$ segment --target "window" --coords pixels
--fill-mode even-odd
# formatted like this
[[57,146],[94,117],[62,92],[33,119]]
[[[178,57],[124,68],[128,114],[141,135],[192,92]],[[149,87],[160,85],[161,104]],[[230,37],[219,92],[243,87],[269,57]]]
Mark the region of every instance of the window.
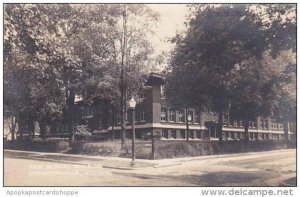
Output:
[[179,110],[178,119],[178,121],[182,123],[183,121],[184,123],[184,115],[183,110]]
[[167,119],[166,115],[167,117],[167,108],[163,108],[162,106],[161,111],[161,121],[166,122],[166,117]]
[[254,139],[254,136],[252,132],[249,133],[250,136],[249,137],[250,139]]
[[256,118],[253,122],[253,128],[257,128],[257,121]]
[[[222,132],[222,138],[225,139],[226,137],[226,133],[224,132]],[[210,135],[209,137],[211,137]]]
[[269,127],[268,120],[265,120],[265,128],[268,129]]
[[230,136],[230,132],[225,132],[225,136],[226,138],[230,138],[231,134]]
[[163,138],[169,139],[168,138],[168,130],[163,130]]
[[193,111],[188,111],[188,116],[191,117],[190,121],[188,121],[192,123],[193,121]]
[[239,127],[243,127],[243,121],[241,119],[238,124]]
[[203,138],[201,136],[201,131],[197,131],[196,133],[196,137],[199,139]]
[[140,122],[144,122],[145,121],[145,117],[146,113],[145,109],[141,109],[140,114]]
[[279,139],[284,139],[284,135],[283,134],[279,134]]
[[238,123],[235,119],[233,122],[233,126],[236,127],[238,127]]
[[169,120],[170,122],[174,122],[175,120],[175,115],[174,110],[170,109],[169,112]]
[[161,86],[160,90],[161,96],[161,98],[165,98],[164,87],[165,86]]
[[234,137],[232,138],[237,139],[238,137],[238,136],[237,132],[234,132]]
[[139,119],[139,114],[137,110],[135,113],[135,121],[136,123]]
[[180,138],[185,139],[185,130],[180,130]]
[[233,140],[235,137],[234,132],[229,133],[231,134],[230,136]]
[[252,125],[252,121],[249,121],[248,125],[249,123],[249,128],[252,128],[253,124]]
[[224,117],[223,121],[223,125],[229,126],[229,115],[228,114],[224,114],[224,116],[222,117]]
[[262,134],[258,134],[258,139],[261,140],[262,138]]
[[262,118],[260,122],[260,127],[263,128],[264,128],[264,120]]
[[189,131],[188,134],[189,134],[189,138],[194,139],[195,135],[194,137],[194,131]]
[[200,122],[200,117],[198,113],[196,111],[195,115],[195,119],[194,123],[197,124],[201,123]]
[[175,139],[176,139],[176,130],[171,130],[171,137]]
[[277,129],[277,122],[276,121],[272,119],[271,122],[271,128],[276,129]]

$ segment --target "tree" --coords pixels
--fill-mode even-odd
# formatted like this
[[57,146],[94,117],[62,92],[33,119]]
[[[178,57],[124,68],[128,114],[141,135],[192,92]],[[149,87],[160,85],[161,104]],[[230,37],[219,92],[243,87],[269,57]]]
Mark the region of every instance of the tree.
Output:
[[[256,5],[238,4],[233,5],[229,4],[224,5],[210,5],[190,6],[193,13],[190,17],[188,23],[189,27],[184,37],[178,35],[173,40],[177,45],[176,49],[171,61],[171,73],[169,73],[169,84],[166,92],[170,101],[180,100],[189,105],[201,107],[209,105],[220,115],[218,119],[219,125],[218,134],[221,142],[222,136],[223,111],[227,109],[231,101],[235,101],[233,106],[235,112],[248,112],[243,114],[244,123],[254,116],[260,114],[262,105],[267,112],[271,111],[269,103],[264,102],[258,103],[269,97],[266,101],[271,101],[271,97],[267,93],[273,93],[272,89],[272,85],[265,80],[260,79],[259,69],[265,66],[260,62],[267,51],[275,57],[281,49],[277,48],[276,46],[282,45],[283,49],[290,48],[294,42],[295,24],[292,20],[283,20],[283,15],[277,14],[283,10],[293,12],[294,6],[275,6],[276,9],[269,5],[264,6],[266,13],[255,11]],[[245,76],[249,71],[256,80],[251,80]],[[288,32],[288,43],[283,42],[283,38]],[[258,93],[252,99],[251,95],[254,93]],[[248,124],[245,124],[245,130],[248,130]],[[274,33],[279,36],[274,40]],[[238,73],[236,68],[242,68]],[[280,15],[280,17],[272,17],[275,15]],[[255,87],[261,87],[257,91]],[[292,28],[286,29],[287,25]],[[256,65],[251,65],[254,61]],[[251,110],[247,111],[250,106]]]
[[153,60],[153,50],[148,38],[152,34],[151,27],[158,19],[158,14],[153,12],[147,5],[134,4],[128,5],[125,4],[117,6],[122,17],[121,23],[120,27],[116,29],[116,35],[120,35],[114,42],[115,49],[114,54],[116,65],[120,65],[120,70],[119,75],[120,80],[119,84],[120,96],[120,103],[119,107],[121,119],[122,147],[123,147],[125,143],[126,121],[127,107],[126,102],[130,96],[136,95],[141,88],[145,80],[145,75],[150,70],[146,68],[151,68]]
[[[244,61],[244,65],[235,76],[241,75],[238,82],[234,87],[236,93],[232,98],[232,103],[231,115],[244,119],[244,123],[246,138],[248,142],[248,122],[258,116],[271,116],[284,123],[285,136],[287,137],[287,121],[282,116],[278,118],[279,108],[284,108],[287,115],[291,120],[296,114],[292,112],[295,108],[295,98],[289,97],[295,94],[295,62],[293,58],[296,47],[296,23],[295,6],[291,4],[274,4],[272,5],[252,5],[247,8],[250,12],[254,14],[251,20],[263,34],[265,42],[264,46],[265,50],[262,54],[262,59]],[[289,93],[286,92],[285,86],[289,86]],[[235,88],[243,88],[242,92]],[[285,92],[282,96],[282,91]],[[255,73],[252,72],[256,69]]]
[[[39,4],[35,5],[27,4],[18,4],[16,5],[6,5],[5,10],[5,49],[4,51],[6,71],[15,73],[20,68],[27,67],[31,76],[35,71],[37,78],[27,78],[29,91],[34,88],[32,84],[38,80],[43,88],[49,85],[53,88],[57,86],[60,91],[65,93],[65,104],[59,103],[59,106],[65,109],[69,117],[70,142],[72,143],[74,130],[73,126],[74,118],[74,100],[75,94],[82,81],[87,76],[82,74],[88,71],[90,64],[102,62],[105,66],[109,61],[104,61],[109,53],[103,46],[99,46],[94,51],[86,50],[91,42],[80,39],[86,35],[91,36],[94,32],[94,43],[105,43],[106,37],[111,33],[106,31],[105,27],[112,27],[115,23],[111,16],[115,14],[109,6],[103,5],[92,6],[63,4],[65,5],[49,5]],[[25,100],[30,102],[35,100],[40,102],[39,107],[42,112],[46,112],[48,104],[45,100],[34,99],[27,96]],[[5,90],[11,90],[16,94],[21,93],[11,85],[14,85],[14,81],[7,81],[8,86]],[[18,100],[15,104],[27,107],[30,105],[23,103]],[[16,64],[15,59],[21,58],[24,62],[20,64]],[[57,97],[57,94],[48,94],[49,98],[53,99]],[[96,34],[96,29],[102,33]],[[90,52],[94,52],[92,57]],[[16,78],[15,74],[12,78]],[[14,107],[18,109],[18,106]]]
[[295,119],[296,115],[296,63],[295,59],[296,45],[296,31],[297,27],[296,18],[296,8],[295,4],[260,4],[256,6],[261,10],[260,12],[253,21],[261,27],[264,31],[269,43],[270,43],[269,48],[270,56],[266,56],[264,63],[270,72],[270,81],[274,87],[275,95],[270,110],[271,114],[279,121],[283,122],[286,142],[288,139],[288,123],[292,122],[296,123]]
[[265,38],[264,47],[267,49],[273,59],[282,51],[292,49],[292,52],[296,52],[296,31],[297,27],[296,18],[296,4],[251,4],[247,6],[247,10],[251,15],[251,22],[258,28],[263,32]]
[[288,126],[290,122],[296,124],[296,54],[291,50],[280,51],[275,60],[268,56],[264,60],[264,64],[269,72],[269,81],[272,83],[274,95],[271,103],[272,107],[270,108],[272,116],[284,124],[283,125],[285,139],[288,143],[289,138],[288,137],[289,128]]
[[[220,142],[222,139],[222,131],[223,115],[224,111],[228,106],[232,92],[230,74],[234,68],[235,64],[239,63],[243,60],[253,56],[259,56],[262,49],[256,44],[263,40],[259,31],[254,27],[250,25],[250,21],[246,18],[242,21],[241,18],[247,16],[246,5],[233,6],[231,5],[223,5],[219,7],[203,6],[198,7],[194,18],[190,18],[189,28],[185,37],[174,40],[177,44],[176,52],[171,65],[173,69],[171,76],[181,82],[186,81],[178,86],[185,90],[184,95],[191,97],[187,101],[190,105],[203,107],[204,106],[211,108],[218,113],[218,135]],[[200,101],[196,102],[200,97]]]
[[[123,107],[128,94],[134,94],[141,85],[143,80],[143,73],[148,72],[146,68],[151,60],[152,50],[147,38],[150,25],[141,18],[149,15],[148,19],[155,17],[146,5],[129,5],[128,14],[130,21],[126,26],[127,33],[124,37],[122,26],[118,25],[123,16],[123,5],[107,4],[92,5],[82,4],[50,4],[16,4],[12,5],[5,5],[4,51],[5,79],[5,91],[7,106],[20,112],[20,106],[27,107],[26,115],[29,111],[34,113],[34,119],[44,122],[51,122],[51,120],[43,117],[56,116],[63,119],[67,123],[70,135],[69,140],[71,145],[74,139],[75,94],[82,94],[85,103],[95,99],[104,106],[109,106],[114,109],[118,108],[117,100],[120,96],[119,83],[121,61],[124,68],[124,85]],[[19,73],[23,76],[24,81],[16,82]],[[27,89],[21,90],[20,85],[25,83]],[[52,88],[55,88],[55,94],[53,94]],[[16,99],[11,101],[12,96]],[[24,68],[28,69],[25,73]]]
[[248,142],[249,140],[248,130],[250,121],[254,121],[258,116],[268,116],[270,113],[270,104],[274,98],[275,94],[274,93],[273,87],[269,80],[268,76],[269,72],[263,65],[262,61],[253,58],[235,66],[231,76],[233,80],[232,81],[232,94],[230,102],[230,108],[229,110],[230,118],[236,120],[242,120],[245,132],[245,141]]

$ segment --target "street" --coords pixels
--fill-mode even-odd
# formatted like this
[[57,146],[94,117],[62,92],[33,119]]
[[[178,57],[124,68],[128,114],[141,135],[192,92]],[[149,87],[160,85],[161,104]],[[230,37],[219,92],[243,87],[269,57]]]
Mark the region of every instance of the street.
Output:
[[[227,155],[170,159],[153,161],[149,160],[136,160],[140,162],[139,167],[131,169],[123,169],[104,167],[108,162],[114,163],[118,161],[121,165],[130,163],[130,159],[122,158],[107,158],[102,160],[105,165],[100,162],[82,163],[77,159],[77,163],[63,162],[62,159],[52,160],[40,160],[25,156],[21,158],[16,156],[17,154],[4,153],[4,185],[7,186],[277,186],[283,181],[296,177],[296,149],[285,150]],[[74,160],[71,156],[69,161]],[[44,153],[43,158],[46,158]]]

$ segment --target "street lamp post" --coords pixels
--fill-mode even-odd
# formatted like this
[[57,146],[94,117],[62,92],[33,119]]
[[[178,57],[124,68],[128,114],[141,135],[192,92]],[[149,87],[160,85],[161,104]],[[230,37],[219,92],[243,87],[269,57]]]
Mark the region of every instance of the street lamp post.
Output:
[[129,107],[132,111],[132,160],[131,165],[135,165],[135,112],[136,102],[133,96],[130,101],[127,103],[129,103]]

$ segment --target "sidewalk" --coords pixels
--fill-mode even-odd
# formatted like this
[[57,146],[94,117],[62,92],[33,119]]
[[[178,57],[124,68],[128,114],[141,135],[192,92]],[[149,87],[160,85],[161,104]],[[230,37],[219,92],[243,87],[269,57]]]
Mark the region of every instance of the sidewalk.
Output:
[[154,167],[154,164],[150,162],[146,162],[138,160],[137,159],[134,166],[131,165],[131,158],[108,157],[95,156],[77,155],[66,154],[58,153],[54,153],[36,152],[30,151],[8,150],[4,150],[4,156],[7,157],[27,159],[43,161],[57,162],[61,163],[81,165],[88,165],[92,166],[94,165],[101,166],[104,168],[108,168],[124,170],[132,170],[142,168],[150,167]]
[[29,151],[9,150],[5,149],[4,152],[4,156],[9,157],[47,161],[80,165],[100,165],[104,168],[108,168],[124,170],[131,170],[143,168],[161,168],[170,166],[181,165],[184,163],[189,162],[221,158],[232,157],[236,157],[250,155],[255,155],[260,154],[260,155],[273,153],[274,152],[284,152],[289,151],[289,149],[269,151],[257,152],[239,153],[235,154],[217,155],[212,155],[195,157],[177,158],[157,160],[136,159],[134,167],[131,164],[131,158],[110,157],[98,156],[76,155],[71,154],[53,153],[37,152]]

